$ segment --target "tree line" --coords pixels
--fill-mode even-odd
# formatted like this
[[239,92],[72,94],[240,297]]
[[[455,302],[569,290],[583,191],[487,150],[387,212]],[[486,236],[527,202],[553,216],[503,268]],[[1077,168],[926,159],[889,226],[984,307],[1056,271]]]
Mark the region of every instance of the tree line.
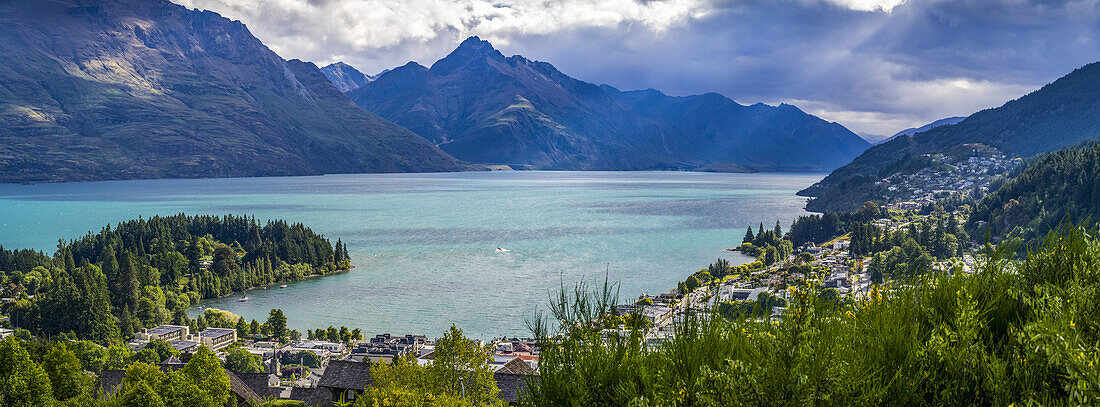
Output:
[[339,240],[336,245],[302,225],[276,220],[261,224],[253,218],[241,216],[180,215],[126,221],[68,242],[60,241],[53,256],[25,250],[0,250],[0,266],[13,268],[0,271],[0,280],[4,296],[14,300],[2,307],[13,323],[36,334],[51,335],[72,332],[79,338],[107,344],[127,339],[140,329],[167,323],[192,326],[196,321],[187,318],[186,310],[201,299],[214,298],[268,284],[296,280],[350,268],[350,259],[345,245]]

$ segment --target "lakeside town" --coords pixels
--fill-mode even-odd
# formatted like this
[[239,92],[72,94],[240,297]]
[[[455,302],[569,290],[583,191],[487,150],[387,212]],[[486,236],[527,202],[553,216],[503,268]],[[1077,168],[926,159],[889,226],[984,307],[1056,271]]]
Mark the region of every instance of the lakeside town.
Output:
[[[281,311],[273,310],[268,322],[247,324],[242,318],[222,310],[206,309],[204,321],[236,321],[236,327],[208,326],[196,333],[191,326],[166,324],[140,330],[125,346],[135,354],[158,343],[167,343],[174,352],[159,363],[163,370],[180,369],[202,345],[228,365],[235,354],[248,354],[260,367],[254,372],[234,372],[226,368],[233,393],[240,403],[269,399],[297,401],[310,406],[324,406],[354,400],[372,385],[371,366],[378,363],[390,363],[399,358],[413,358],[419,366],[432,364],[437,340],[423,335],[392,335],[387,333],[364,339],[358,329],[350,330],[345,327],[311,330],[304,336],[292,330],[284,341],[274,340],[272,324],[280,324]],[[860,227],[817,245],[810,240],[780,256],[771,244],[765,249],[754,247],[752,241],[781,236],[782,245],[790,246],[790,233],[784,234],[777,223],[775,230],[758,229],[754,238],[751,228],[741,245],[733,249],[759,258],[744,265],[730,265],[723,260],[690,276],[680,287],[655,295],[641,294],[633,304],[618,305],[605,318],[604,335],[628,334],[634,328],[643,335],[646,346],[656,346],[675,338],[677,324],[690,314],[709,311],[752,313],[754,318],[780,318],[797,287],[815,286],[839,300],[866,298],[883,281],[872,272],[875,250],[865,247],[853,254],[853,239],[869,239],[854,235]],[[540,351],[537,339],[514,337],[475,341],[478,348],[489,350],[489,364],[500,402],[518,404],[527,382],[538,380]],[[876,235],[922,233],[918,229],[946,218],[951,224],[965,221],[965,208],[952,212],[870,208],[876,214],[867,218],[865,226]],[[971,273],[976,262],[970,250],[955,248],[930,266],[944,273]],[[105,370],[99,376],[96,388],[112,395],[126,375],[123,370]],[[13,329],[0,329],[0,338],[17,334]],[[208,258],[199,262],[204,269],[215,266]]]

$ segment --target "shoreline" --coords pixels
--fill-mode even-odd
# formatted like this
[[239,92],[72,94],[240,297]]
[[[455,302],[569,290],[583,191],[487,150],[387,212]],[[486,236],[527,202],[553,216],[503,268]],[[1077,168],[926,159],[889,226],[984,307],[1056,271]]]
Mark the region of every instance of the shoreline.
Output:
[[[262,289],[265,289],[270,286],[279,285],[288,285],[292,283],[301,282],[316,278],[348,273],[357,267],[356,266],[352,266],[347,269],[334,271],[326,274],[312,274],[302,279],[290,281],[279,282],[275,282],[264,285],[252,287],[240,292],[232,292],[219,297],[200,299],[199,303],[215,300],[219,300],[231,297],[238,294],[246,294],[251,291]],[[200,304],[194,304],[190,306],[193,308]]]

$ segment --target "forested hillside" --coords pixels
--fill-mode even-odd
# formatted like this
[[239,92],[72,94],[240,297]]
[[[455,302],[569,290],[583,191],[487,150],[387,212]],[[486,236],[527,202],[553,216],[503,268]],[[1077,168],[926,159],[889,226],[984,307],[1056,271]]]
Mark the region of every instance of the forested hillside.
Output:
[[983,236],[987,230],[994,239],[1012,235],[1032,242],[1066,219],[1071,222],[1100,221],[1100,144],[1093,144],[1068,148],[1038,157],[1017,175],[983,198],[973,209],[968,226],[976,236]]
[[335,247],[326,239],[302,225],[276,221],[261,224],[252,218],[233,216],[190,216],[179,215],[127,221],[69,242],[61,241],[53,257],[29,251],[0,251],[0,283],[5,287],[3,296],[15,299],[5,310],[16,324],[35,333],[54,334],[73,332],[77,337],[105,343],[128,337],[137,330],[168,322],[187,325],[186,308],[201,299],[217,297],[273,282],[290,281],[350,268],[350,261],[345,247],[338,241]]

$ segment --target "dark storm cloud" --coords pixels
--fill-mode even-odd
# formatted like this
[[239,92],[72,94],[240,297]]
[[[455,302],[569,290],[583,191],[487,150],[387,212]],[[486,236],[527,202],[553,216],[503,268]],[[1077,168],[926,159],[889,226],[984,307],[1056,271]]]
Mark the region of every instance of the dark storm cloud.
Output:
[[446,54],[466,35],[479,35],[493,42],[505,54],[520,54],[555,64],[562,71],[580,79],[627,89],[655,88],[675,95],[715,91],[747,104],[787,102],[858,131],[885,134],[947,116],[965,115],[1018,97],[1100,57],[1100,0],[1056,1],[993,0],[954,1],[914,0],[739,0],[712,2],[700,0],[589,0],[536,1],[516,0],[410,0],[398,3],[369,0],[272,0],[259,7],[251,0],[179,0],[185,5],[210,9],[245,22],[263,40],[284,57],[308,59],[323,64],[342,59],[369,74],[413,60],[428,65]]

